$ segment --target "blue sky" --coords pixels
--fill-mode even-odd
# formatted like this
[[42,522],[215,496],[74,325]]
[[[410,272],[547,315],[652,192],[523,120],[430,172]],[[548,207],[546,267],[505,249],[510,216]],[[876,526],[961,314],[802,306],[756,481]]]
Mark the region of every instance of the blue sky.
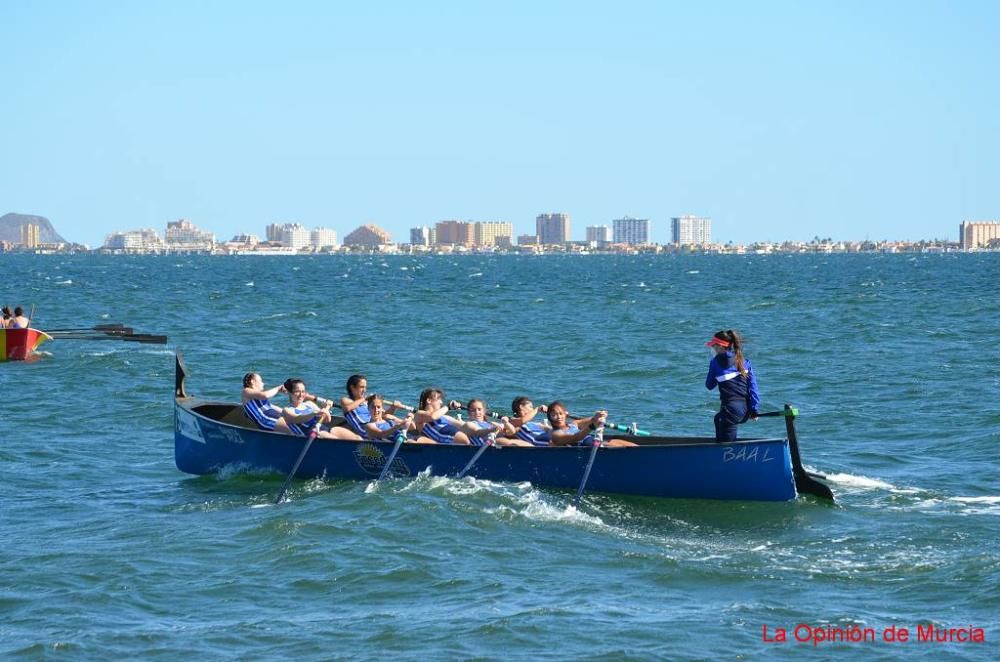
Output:
[[532,232],[539,212],[569,212],[577,239],[587,227],[627,215],[652,219],[654,241],[669,241],[669,217],[688,213],[712,217],[715,240],[953,238],[962,219],[1000,219],[1000,3],[990,2],[481,2],[97,2],[3,0],[0,14],[0,210],[45,215],[66,239],[99,246],[107,232],[164,225],[183,216],[224,240],[241,231],[262,234],[266,223],[291,221],[334,228],[340,235],[371,221],[406,242],[409,228],[448,219],[512,221],[516,233]]

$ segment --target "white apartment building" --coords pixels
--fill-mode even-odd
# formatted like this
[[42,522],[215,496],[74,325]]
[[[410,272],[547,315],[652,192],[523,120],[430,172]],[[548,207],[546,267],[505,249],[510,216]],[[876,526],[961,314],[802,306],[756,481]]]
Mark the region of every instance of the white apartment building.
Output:
[[299,250],[312,246],[311,232],[299,223],[290,223],[283,226],[281,234],[281,245],[292,248],[295,250]]
[[613,242],[617,244],[628,244],[633,245],[649,243],[649,220],[624,217],[625,218],[613,220]]
[[338,239],[336,231],[323,227],[317,227],[312,230],[310,234],[310,244],[313,248],[320,249],[328,247],[336,247],[338,244]]
[[602,243],[607,243],[612,241],[612,231],[610,226],[604,225],[598,226],[588,226],[586,229],[586,241],[589,243],[593,242]]
[[711,218],[690,215],[671,218],[672,242],[676,245],[706,245],[711,243]]

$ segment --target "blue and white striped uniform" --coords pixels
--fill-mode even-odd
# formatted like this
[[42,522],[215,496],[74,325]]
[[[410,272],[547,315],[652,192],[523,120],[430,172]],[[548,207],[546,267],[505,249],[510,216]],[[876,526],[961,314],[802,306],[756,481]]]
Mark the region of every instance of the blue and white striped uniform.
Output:
[[[479,446],[484,446],[489,435],[481,436],[468,435],[470,441],[472,445]],[[467,422],[481,429],[493,429],[493,424],[486,421],[481,421],[471,420]]]
[[460,430],[443,417],[436,420],[425,423],[420,433],[438,443],[446,444],[450,444],[454,443],[454,436]]
[[[393,427],[396,423],[386,420],[374,422],[376,426],[380,430],[388,430]],[[390,437],[383,437],[382,440],[386,440],[391,439],[394,441],[398,438],[399,434],[405,434],[405,430],[397,430],[395,434]]]
[[371,420],[371,415],[367,403],[364,403],[350,411],[345,413],[344,417],[350,428],[364,439],[368,438],[367,432],[365,427]]
[[[318,415],[313,417],[305,422],[296,424],[289,423],[288,425],[293,434],[300,436],[308,436],[319,421]],[[295,415],[300,415],[318,411],[305,403],[296,408],[291,408]]]
[[248,400],[243,406],[245,415],[257,425],[260,429],[272,431],[275,429],[276,423],[282,416],[282,410],[265,398],[266,399]]
[[[595,443],[595,438],[593,434],[589,434],[583,438],[574,445],[578,446],[591,446]],[[569,423],[567,429],[563,431],[567,434],[577,434],[579,430],[578,426],[572,423]]]
[[549,446],[551,437],[551,429],[539,423],[530,421],[521,425],[517,432],[518,438],[531,443],[536,446]]

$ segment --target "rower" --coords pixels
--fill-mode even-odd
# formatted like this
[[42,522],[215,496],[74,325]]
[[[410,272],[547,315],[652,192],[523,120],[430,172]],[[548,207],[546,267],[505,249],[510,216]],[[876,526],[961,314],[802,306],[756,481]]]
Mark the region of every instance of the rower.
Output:
[[290,406],[283,410],[283,417],[293,435],[308,437],[314,427],[319,426],[317,436],[321,438],[358,441],[362,438],[350,430],[342,427],[332,427],[327,430],[322,429],[322,423],[328,423],[333,419],[329,411],[334,402],[327,400],[322,408],[314,402],[320,398],[315,398],[311,401],[307,399],[308,394],[303,380],[296,378],[290,378],[285,381],[283,386],[288,395]]
[[546,411],[546,407],[535,408],[530,398],[523,396],[517,396],[512,402],[511,408],[514,416],[508,420],[517,438],[527,442],[534,446],[548,446],[550,441],[551,428],[544,424],[531,421],[538,413]]
[[[347,395],[340,398],[340,406],[347,424],[353,432],[363,439],[367,438],[368,432],[367,425],[372,419],[370,410],[367,401],[367,377],[362,374],[353,374],[348,379],[345,387]],[[386,414],[393,414],[398,410],[407,408],[400,401],[393,401],[386,409]]]
[[461,431],[462,422],[448,415],[449,407],[443,404],[444,393],[438,388],[428,388],[420,393],[418,409],[415,413],[414,423],[419,434],[418,441],[425,443],[455,444],[468,445],[470,441],[466,434]]
[[281,408],[274,404],[269,400],[286,389],[283,384],[265,390],[262,377],[259,373],[249,372],[244,376],[241,397],[244,414],[262,430],[282,432],[288,434],[293,434],[283,418],[283,412]]
[[383,403],[383,397],[376,393],[368,396],[366,402],[368,410],[371,414],[371,419],[366,426],[367,439],[384,440],[395,439],[397,435],[401,434],[405,436],[407,431],[413,424],[413,414],[409,414],[403,419],[386,412]]
[[19,306],[15,308],[13,317],[7,322],[7,327],[14,329],[27,329],[30,325],[30,320],[23,316],[23,308]]
[[635,443],[619,439],[599,441],[595,432],[606,425],[607,419],[607,411],[599,410],[589,417],[576,419],[570,422],[568,412],[562,401],[555,401],[547,406],[547,418],[552,427],[551,436],[551,445],[556,446],[574,445],[579,446],[591,446],[596,443],[606,447],[635,447]]
[[[461,427],[461,432],[465,434],[473,445],[482,446],[491,434],[505,435],[494,439],[497,446],[533,446],[529,442],[519,439],[509,437],[516,437],[516,431],[510,423],[510,418],[506,416],[500,417],[499,423],[485,420],[489,410],[485,401],[474,397],[465,406],[469,418]],[[452,401],[450,405],[452,409],[458,409],[462,406],[456,401]]]

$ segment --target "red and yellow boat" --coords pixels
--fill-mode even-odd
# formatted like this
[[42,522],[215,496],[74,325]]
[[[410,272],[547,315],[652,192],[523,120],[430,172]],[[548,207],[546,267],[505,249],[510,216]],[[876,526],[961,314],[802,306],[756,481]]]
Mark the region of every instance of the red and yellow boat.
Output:
[[2,328],[0,332],[0,362],[10,360],[26,360],[43,343],[53,338],[42,330],[32,328],[18,329]]

